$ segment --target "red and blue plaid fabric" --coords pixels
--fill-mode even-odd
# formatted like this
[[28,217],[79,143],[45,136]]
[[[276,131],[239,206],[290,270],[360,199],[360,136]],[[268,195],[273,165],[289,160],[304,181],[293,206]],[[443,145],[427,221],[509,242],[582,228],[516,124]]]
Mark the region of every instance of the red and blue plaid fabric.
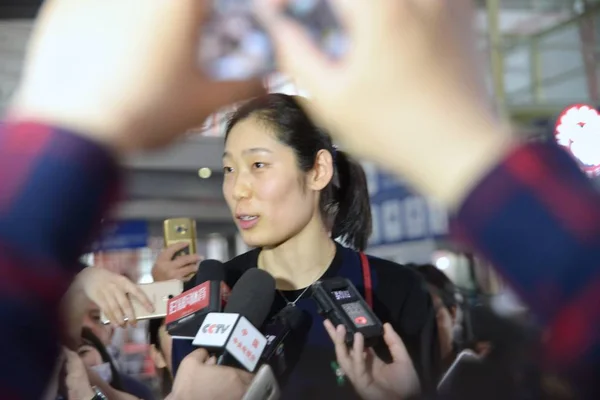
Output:
[[58,309],[60,300],[78,268],[77,261],[100,218],[116,199],[119,178],[118,167],[108,152],[80,137],[63,130],[32,123],[10,124],[0,126],[0,320],[2,324],[0,331],[0,396],[4,399],[39,399],[48,383],[58,352],[60,328]]
[[456,238],[487,258],[520,295],[549,334],[545,352],[545,365],[568,374],[582,394],[588,398],[597,385],[593,378],[598,372],[600,357],[600,195],[567,152],[555,145],[532,143],[517,148],[474,189],[459,211],[453,228]]

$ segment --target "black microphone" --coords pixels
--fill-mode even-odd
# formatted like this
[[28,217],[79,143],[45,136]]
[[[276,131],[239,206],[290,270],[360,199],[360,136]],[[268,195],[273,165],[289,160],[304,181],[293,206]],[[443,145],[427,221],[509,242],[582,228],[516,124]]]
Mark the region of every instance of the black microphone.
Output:
[[292,306],[287,306],[269,321],[264,330],[267,340],[267,344],[261,358],[263,362],[269,364],[280,385],[284,385],[293,369],[299,360],[307,341],[309,332],[312,326],[313,321],[311,316],[308,312]]
[[223,265],[220,261],[214,260],[205,260],[200,263],[196,277],[194,287],[169,300],[167,306],[167,315],[165,319],[166,328],[168,332],[173,338],[186,339],[192,340],[195,336],[204,319],[208,313],[222,311],[224,303],[229,295],[229,289],[224,282],[225,278],[225,270]]
[[271,275],[264,271],[254,268],[247,271],[234,286],[223,313],[211,313],[207,315],[193,342],[195,346],[203,347],[219,355],[218,364],[254,371],[266,346],[267,340],[259,330],[264,323],[271,309],[275,294],[275,280]]

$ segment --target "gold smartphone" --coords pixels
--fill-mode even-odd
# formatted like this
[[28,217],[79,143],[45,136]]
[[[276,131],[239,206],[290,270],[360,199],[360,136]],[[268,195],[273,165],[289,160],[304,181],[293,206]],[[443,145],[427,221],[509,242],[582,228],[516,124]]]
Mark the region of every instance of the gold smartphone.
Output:
[[196,221],[190,218],[175,218],[171,219],[164,220],[164,240],[165,248],[176,243],[184,242],[189,245],[175,254],[173,258],[176,258],[183,255],[196,254]]
[[[135,298],[131,298],[131,303],[135,314],[136,320],[140,320],[162,318],[166,317],[167,313],[167,306],[169,299],[177,296],[183,292],[183,283],[179,280],[167,280],[169,281],[156,282],[138,285],[140,288],[146,295],[154,307],[154,312],[150,312]],[[111,322],[102,312],[101,317],[102,323],[107,324]]]

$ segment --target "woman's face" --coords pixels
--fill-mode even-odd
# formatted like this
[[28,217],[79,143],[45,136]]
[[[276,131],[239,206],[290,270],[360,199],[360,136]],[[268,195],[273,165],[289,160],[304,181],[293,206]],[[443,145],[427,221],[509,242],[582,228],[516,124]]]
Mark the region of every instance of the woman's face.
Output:
[[294,152],[291,148],[278,141],[274,135],[264,124],[253,117],[241,121],[230,131],[225,147],[223,162],[224,170],[223,193],[232,215],[244,241],[251,247],[266,247],[279,245],[300,232],[318,212],[318,193],[309,186],[305,185],[307,176],[299,170]]
[[99,307],[94,303],[90,301],[88,305],[88,309],[84,316],[83,321],[83,326],[89,328],[96,337],[98,337],[105,346],[110,344],[114,331],[111,325],[104,325],[101,321],[101,313]]

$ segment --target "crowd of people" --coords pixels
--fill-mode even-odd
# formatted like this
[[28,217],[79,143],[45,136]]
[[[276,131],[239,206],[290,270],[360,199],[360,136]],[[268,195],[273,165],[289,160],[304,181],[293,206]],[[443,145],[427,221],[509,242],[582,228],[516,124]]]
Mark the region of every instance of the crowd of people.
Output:
[[[120,372],[106,347],[110,332],[96,323],[97,306],[115,326],[136,323],[130,299],[134,298],[151,311],[152,305],[136,283],[98,267],[82,268],[77,260],[99,227],[100,220],[119,199],[121,178],[120,159],[133,153],[167,145],[220,107],[248,99],[231,117],[225,137],[223,193],[243,239],[255,249],[225,263],[227,282],[232,287],[246,270],[257,267],[274,277],[277,291],[272,313],[288,305],[301,308],[314,317],[306,347],[283,390],[283,398],[330,397],[374,399],[466,398],[504,396],[513,389],[544,397],[565,393],[576,398],[599,398],[594,369],[600,364],[599,320],[595,301],[600,273],[596,265],[600,255],[600,196],[569,155],[553,144],[519,142],[493,114],[484,90],[471,29],[472,1],[374,0],[366,2],[330,1],[348,36],[349,50],[337,61],[322,52],[298,22],[281,10],[282,0],[256,0],[256,13],[274,45],[279,68],[302,85],[312,96],[311,100],[275,94],[264,96],[260,78],[243,81],[213,81],[197,67],[197,37],[210,9],[210,1],[47,0],[36,20],[20,84],[0,129],[0,288],[2,321],[0,391],[8,398],[130,399],[151,397],[146,388]],[[478,356],[486,360],[471,375],[470,385],[453,385],[443,392],[438,389],[439,380],[461,350],[450,337],[458,314],[448,283],[428,267],[413,269],[363,254],[371,225],[364,175],[354,157],[372,160],[407,180],[416,189],[439,200],[453,215],[453,238],[487,258],[523,298],[543,334],[539,349],[520,355],[509,347],[483,344]],[[181,350],[159,321],[149,325],[154,357],[164,374],[164,391],[169,399],[241,399],[254,377],[241,369],[219,365],[205,349]],[[382,347],[367,351],[359,334],[351,348],[346,347],[344,327],[321,321],[307,294],[314,281],[328,276],[345,276],[361,289],[385,327]],[[191,257],[177,261],[163,255],[155,266],[154,276],[184,277],[198,260]],[[526,385],[536,374],[541,388]]]

